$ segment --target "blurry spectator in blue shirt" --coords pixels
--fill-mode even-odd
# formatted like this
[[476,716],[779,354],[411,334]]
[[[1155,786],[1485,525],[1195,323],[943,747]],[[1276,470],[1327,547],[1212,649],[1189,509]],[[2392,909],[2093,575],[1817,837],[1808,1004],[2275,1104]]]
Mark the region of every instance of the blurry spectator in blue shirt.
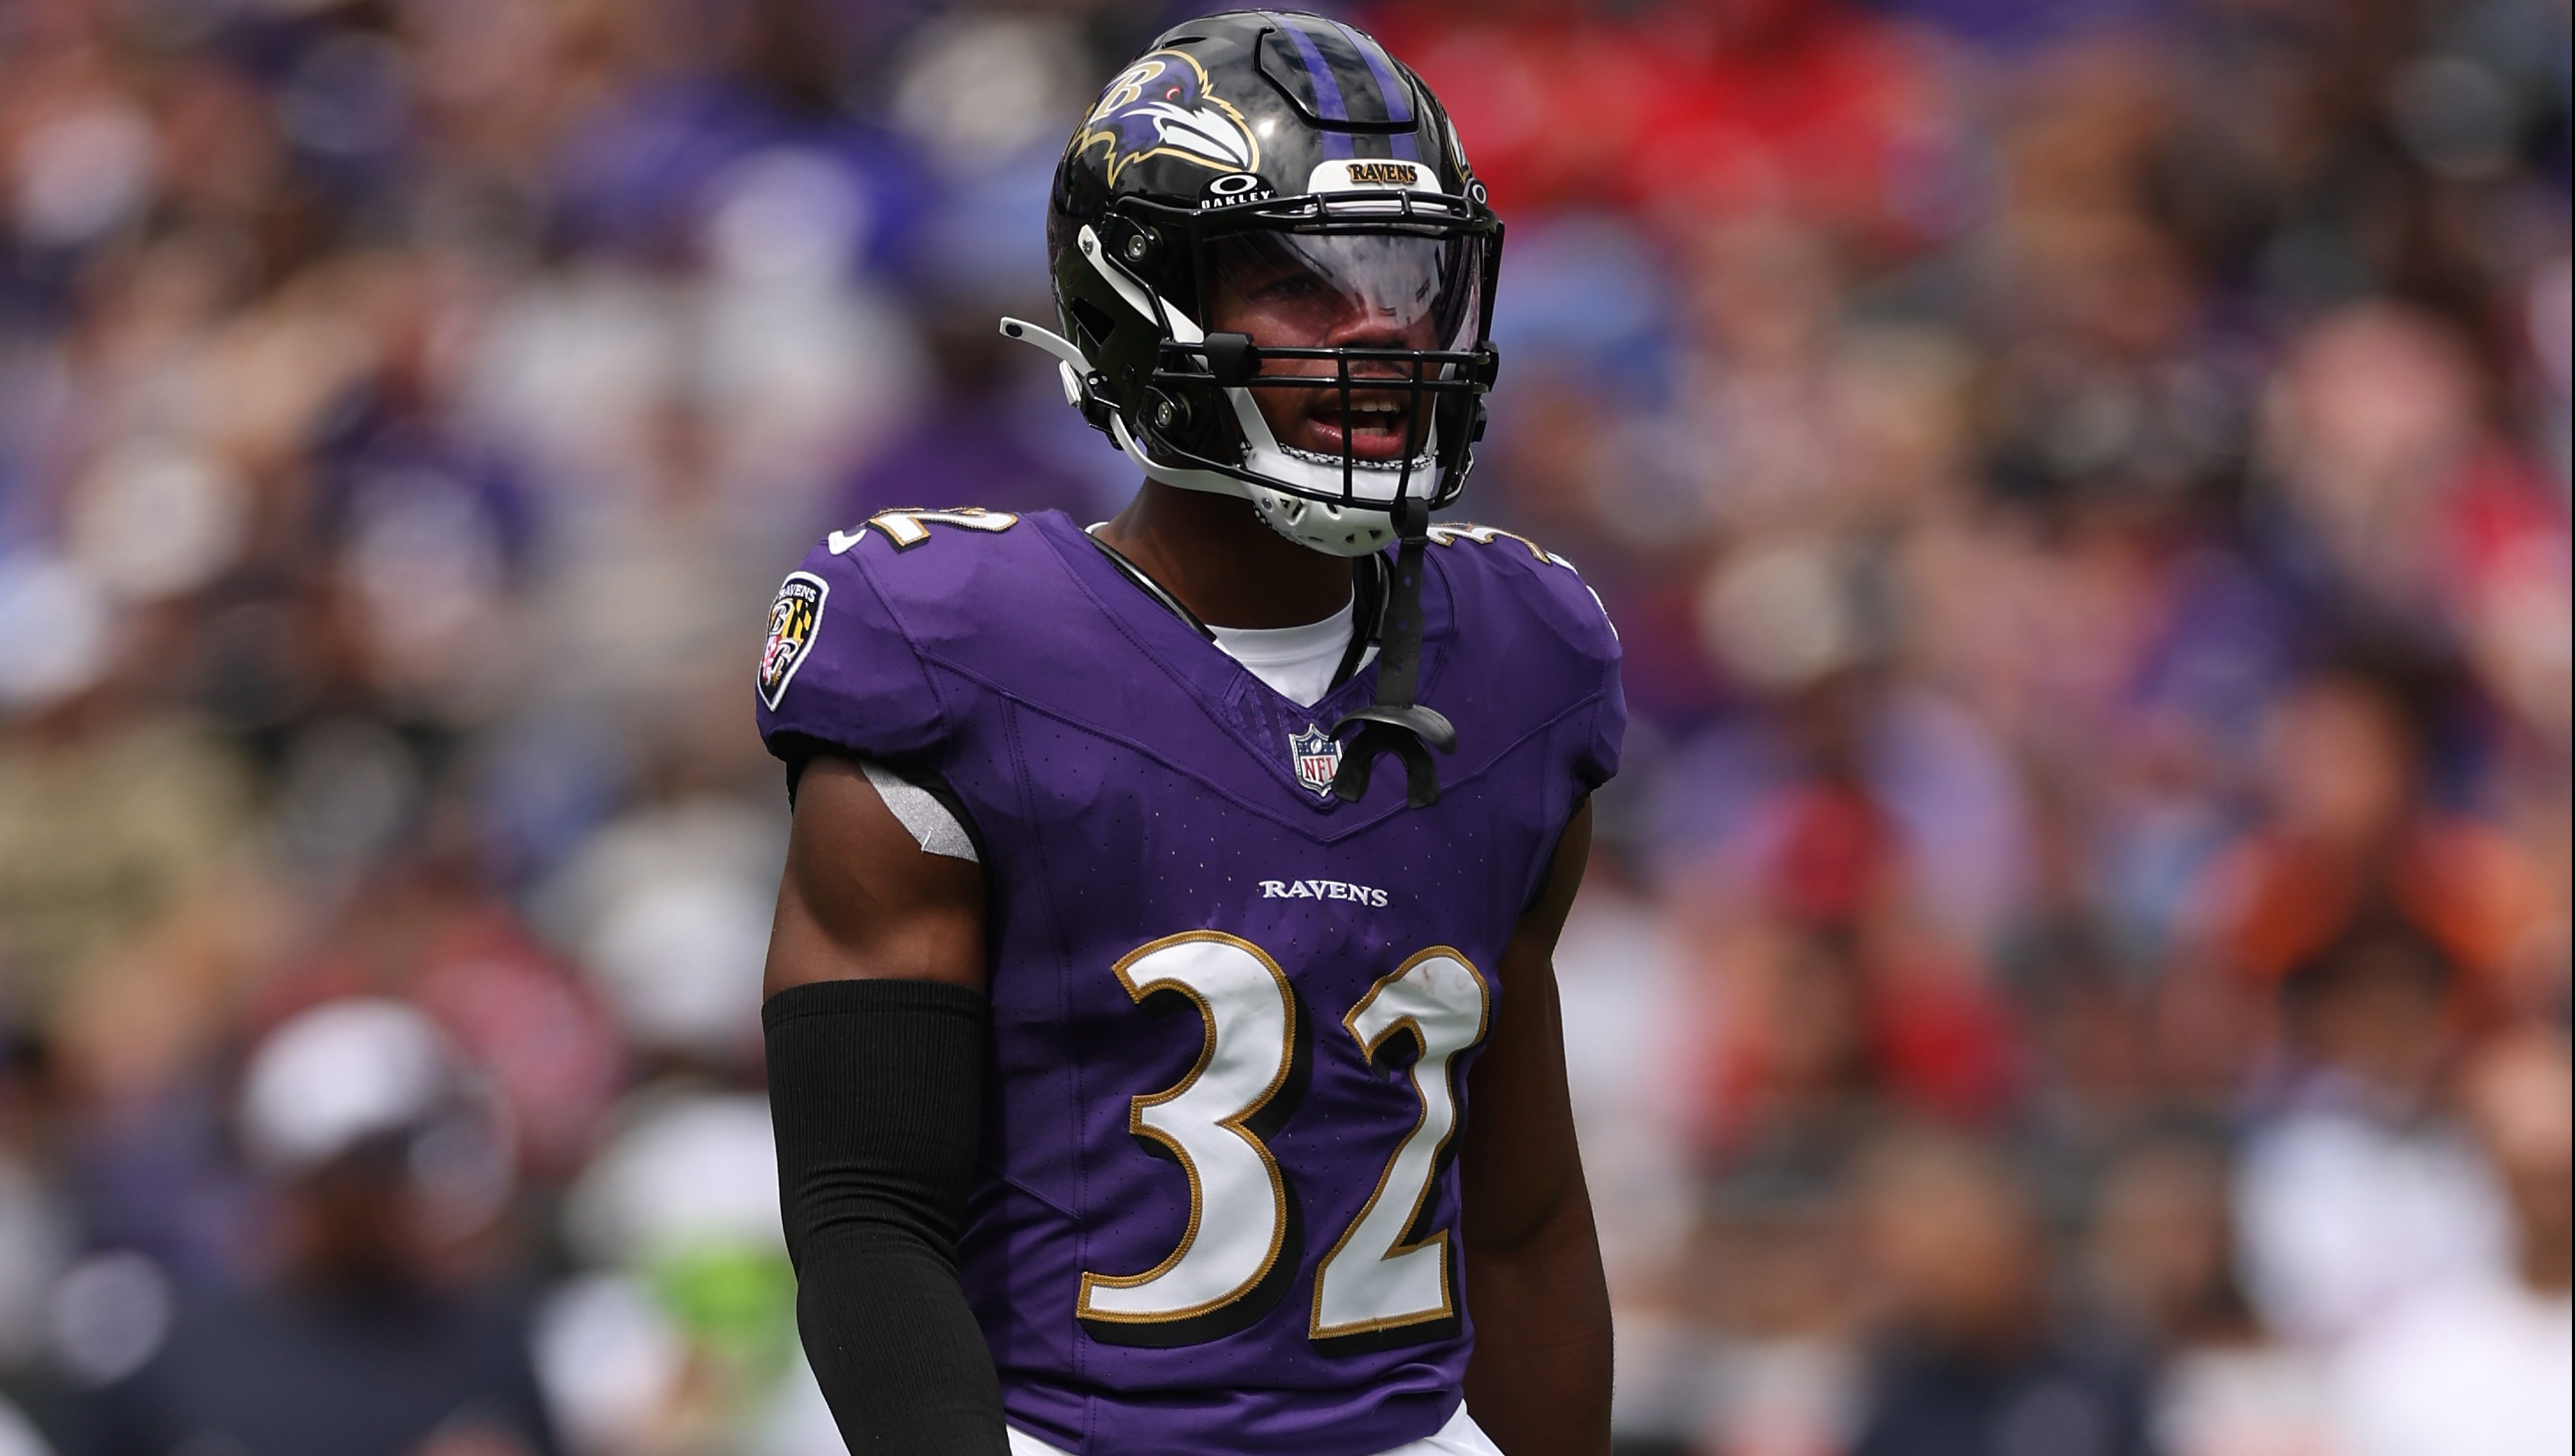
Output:
[[508,1144],[449,1043],[420,1012],[392,1000],[353,998],[326,1004],[286,1022],[253,1055],[238,1108],[241,1137],[253,1159],[278,1184],[280,1245],[274,1276],[246,1293],[183,1290],[170,1299],[156,1345],[132,1373],[98,1390],[76,1417],[68,1447],[85,1456],[159,1456],[179,1450],[286,1456],[555,1456],[558,1448],[535,1381],[520,1313],[464,1271],[510,1191]]
[[2078,1337],[2054,1319],[2046,1271],[2046,1240],[2027,1193],[1996,1156],[1977,1145],[1927,1131],[1884,1143],[1864,1162],[1858,1187],[1860,1238],[1889,1304],[1856,1456],[2144,1456],[2150,1449],[2144,1369],[2123,1350]]

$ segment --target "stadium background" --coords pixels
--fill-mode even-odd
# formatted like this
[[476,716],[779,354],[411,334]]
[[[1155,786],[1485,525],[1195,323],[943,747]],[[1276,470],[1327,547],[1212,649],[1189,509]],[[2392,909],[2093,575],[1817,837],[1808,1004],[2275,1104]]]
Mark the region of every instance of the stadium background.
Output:
[[[2567,1448],[2569,756],[2569,15],[2563,0],[1411,0],[1348,7],[1441,92],[1508,225],[1494,426],[1463,515],[1525,532],[1578,563],[1621,627],[1634,728],[1561,963],[1572,1068],[1619,1316],[1621,1449],[1725,1455],[2481,1456]],[[1045,359],[993,337],[1004,310],[1042,317],[1044,185],[1077,109],[1181,7],[847,0],[12,0],[0,5],[0,1452],[163,1453],[172,1391],[219,1377],[355,1433],[403,1379],[466,1410],[399,1456],[510,1456],[539,1404],[569,1451],[617,1456],[838,1452],[795,1354],[758,1080],[757,987],[786,803],[752,730],[749,680],[773,583],[819,533],[895,505],[1112,510],[1133,474],[1059,402]],[[304,1346],[316,1269],[390,1265],[411,1297],[330,1306],[341,1338]]]

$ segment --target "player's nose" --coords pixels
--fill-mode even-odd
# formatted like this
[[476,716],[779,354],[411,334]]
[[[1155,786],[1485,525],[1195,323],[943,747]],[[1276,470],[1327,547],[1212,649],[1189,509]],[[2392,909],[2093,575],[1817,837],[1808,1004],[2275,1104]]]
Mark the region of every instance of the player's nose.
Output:
[[[1355,303],[1340,313],[1324,343],[1326,347],[1360,349],[1429,349],[1427,320],[1405,320],[1393,311]],[[1351,366],[1352,375],[1403,377],[1409,373],[1403,364],[1388,360],[1355,361]]]

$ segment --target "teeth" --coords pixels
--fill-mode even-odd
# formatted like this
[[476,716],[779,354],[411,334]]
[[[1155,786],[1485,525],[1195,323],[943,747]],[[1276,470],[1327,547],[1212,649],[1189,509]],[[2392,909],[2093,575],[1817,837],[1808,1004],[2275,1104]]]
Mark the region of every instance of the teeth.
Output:
[[[1281,445],[1281,449],[1291,458],[1337,471],[1343,468],[1346,459],[1339,453],[1325,454],[1306,450],[1290,445]],[[1400,460],[1376,460],[1351,456],[1345,463],[1359,471],[1394,473],[1403,470],[1407,462]],[[1418,476],[1433,469],[1432,457],[1427,451],[1410,461],[1411,468]]]

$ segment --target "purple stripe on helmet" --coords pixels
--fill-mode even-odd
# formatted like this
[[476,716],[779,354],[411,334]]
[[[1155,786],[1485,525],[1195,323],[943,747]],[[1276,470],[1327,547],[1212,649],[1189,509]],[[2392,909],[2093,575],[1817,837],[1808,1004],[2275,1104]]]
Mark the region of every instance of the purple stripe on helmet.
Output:
[[[1294,44],[1306,68],[1313,87],[1316,114],[1326,122],[1346,122],[1348,117],[1343,98],[1327,63],[1313,40],[1292,18],[1273,13],[1268,16]],[[1353,156],[1349,134],[1326,127],[1320,136],[1326,158],[1348,158]]]
[[[1372,38],[1344,23],[1334,20],[1333,24],[1351,43],[1365,63],[1378,88],[1389,122],[1409,125],[1414,118],[1408,87],[1394,69],[1391,60]],[[1394,158],[1405,160],[1418,160],[1412,133],[1402,132],[1389,137]]]

